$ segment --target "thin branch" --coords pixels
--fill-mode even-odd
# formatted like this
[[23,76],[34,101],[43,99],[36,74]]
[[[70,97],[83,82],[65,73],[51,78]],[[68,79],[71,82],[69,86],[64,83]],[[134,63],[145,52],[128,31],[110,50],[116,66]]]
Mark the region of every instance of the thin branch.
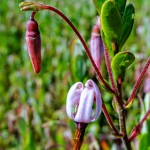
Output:
[[102,109],[106,119],[109,125],[114,132],[115,135],[118,136],[122,136],[120,134],[114,125],[112,120],[110,116],[104,103],[102,103]]
[[120,127],[120,133],[123,134],[123,138],[122,139],[124,143],[126,146],[127,150],[131,150],[131,146],[127,135],[126,128],[126,121],[125,114],[125,110],[123,106],[124,102],[123,104],[122,91],[122,82],[121,78],[118,78],[117,81],[117,92],[118,90],[117,94],[118,93],[117,97],[118,107],[119,123]]
[[75,133],[74,138],[73,142],[74,140],[73,146],[73,150],[80,150],[80,149],[82,145],[84,136],[85,130],[88,124],[87,123],[83,123],[75,122],[76,126],[76,130]]
[[138,125],[135,127],[133,129],[130,135],[129,139],[130,143],[133,139],[134,140],[135,137],[138,136],[141,131],[143,124],[146,120],[150,114],[150,109],[149,109]]
[[105,61],[106,65],[109,77],[112,87],[113,90],[116,91],[116,88],[115,83],[113,78],[112,71],[110,64],[110,58],[106,47],[104,45],[104,49]]
[[144,67],[143,68],[141,73],[133,88],[133,90],[130,97],[129,97],[128,101],[127,101],[125,106],[129,105],[134,99],[138,88],[139,88],[141,82],[146,72],[147,71],[150,64],[150,59],[149,57]]
[[78,31],[72,23],[62,12],[57,9],[53,7],[48,5],[40,4],[43,11],[45,9],[52,11],[56,13],[63,18],[72,29],[76,35],[77,35],[83,46],[84,47],[88,57],[89,57],[89,58],[96,73],[98,77],[103,84],[111,93],[115,94],[115,92],[107,83],[102,76],[94,61],[92,57],[89,49],[86,44],[86,43],[79,32]]

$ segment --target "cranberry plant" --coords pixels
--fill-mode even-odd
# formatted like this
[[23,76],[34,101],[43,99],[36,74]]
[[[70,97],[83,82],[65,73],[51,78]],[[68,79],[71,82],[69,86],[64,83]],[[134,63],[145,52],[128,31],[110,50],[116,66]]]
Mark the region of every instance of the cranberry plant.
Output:
[[[135,58],[135,54],[129,51],[122,50],[124,46],[132,31],[135,17],[135,13],[134,6],[131,4],[126,2],[126,0],[93,0],[95,7],[98,13],[97,21],[94,26],[92,32],[90,42],[90,46],[88,46],[78,30],[68,18],[68,17],[56,8],[51,6],[36,2],[23,2],[19,4],[20,8],[24,11],[32,11],[31,16],[26,26],[26,42],[31,62],[34,69],[35,73],[39,73],[41,69],[41,41],[40,32],[38,28],[38,24],[34,18],[37,13],[43,10],[47,10],[52,11],[61,17],[72,29],[79,39],[91,63],[92,67],[92,72],[95,76],[98,82],[98,86],[90,79],[86,82],[84,87],[82,83],[80,82],[75,83],[68,92],[66,106],[66,111],[69,117],[69,118],[73,119],[76,125],[76,130],[73,145],[73,149],[80,149],[82,145],[85,129],[89,123],[97,120],[99,116],[102,109],[106,120],[115,139],[119,139],[122,141],[119,149],[127,148],[125,149],[130,150],[134,147],[130,145],[134,140],[140,133],[143,125],[146,120],[150,114],[150,108],[148,107],[142,117],[139,123],[133,127],[133,128],[128,134],[127,130],[128,122],[126,121],[129,116],[127,114],[128,110],[132,108],[133,102],[136,98],[137,91],[141,83],[144,76],[148,70],[150,63],[150,58],[147,57],[147,60],[139,73],[135,83],[131,91],[128,91],[128,97],[124,98],[123,84],[126,84],[125,81],[126,74],[128,74],[128,68],[134,64]],[[118,122],[117,127],[105,105],[105,93],[109,92],[112,98],[113,111],[118,115]],[[79,77],[84,78],[85,74],[83,62],[84,61],[77,49],[78,54],[75,61],[73,61],[72,67],[78,68],[80,70],[75,70]],[[105,59],[105,63],[107,71],[107,77],[105,78],[101,70],[103,57]],[[150,91],[149,80],[149,72],[147,78],[144,89],[145,93],[148,93]],[[145,99],[149,99],[148,95]],[[20,124],[22,122],[20,119]],[[99,92],[104,91],[106,92]],[[142,112],[142,106],[141,109]]]

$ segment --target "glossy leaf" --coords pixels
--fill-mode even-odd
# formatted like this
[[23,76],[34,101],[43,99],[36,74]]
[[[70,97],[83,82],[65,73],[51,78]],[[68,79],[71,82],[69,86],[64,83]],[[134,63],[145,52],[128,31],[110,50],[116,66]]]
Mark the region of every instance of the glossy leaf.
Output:
[[126,0],[115,0],[116,3],[119,9],[121,16],[123,15],[126,3]]
[[113,56],[114,54],[112,48],[111,41],[105,37],[104,33],[103,32],[102,30],[101,35],[102,39],[108,51],[110,56]]
[[148,133],[144,133],[146,134],[142,134],[140,140],[139,146],[139,150],[149,150],[150,148],[150,144],[149,140],[150,138],[150,134]]
[[114,1],[112,0],[107,0],[107,2],[106,0],[102,6],[101,15],[101,20],[102,30],[104,33],[105,37],[111,41],[112,42],[117,42],[121,34],[122,28],[122,21],[120,13],[118,7]]
[[134,62],[135,58],[135,57],[132,53],[128,52],[120,52],[114,56],[112,60],[111,66],[116,78],[120,77],[123,81],[125,73],[125,72],[128,67]]
[[100,16],[101,12],[101,9],[103,4],[106,0],[93,0],[95,6]]
[[121,35],[119,42],[119,49],[121,49],[123,45],[128,38],[132,30],[133,26],[135,13],[134,6],[132,4],[128,4],[126,7],[122,20],[123,20],[123,27]]

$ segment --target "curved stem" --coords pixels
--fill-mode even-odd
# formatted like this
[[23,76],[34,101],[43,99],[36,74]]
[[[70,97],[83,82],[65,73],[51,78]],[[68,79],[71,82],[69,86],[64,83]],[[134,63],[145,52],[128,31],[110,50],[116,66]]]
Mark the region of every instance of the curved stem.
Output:
[[104,45],[104,49],[105,61],[108,72],[109,77],[112,87],[113,90],[116,91],[115,83],[113,78],[112,71],[110,64],[110,58],[106,47]]
[[72,29],[76,35],[77,35],[81,42],[83,46],[84,47],[88,57],[89,57],[89,58],[96,73],[98,77],[104,85],[111,93],[115,94],[115,92],[107,83],[102,76],[93,59],[90,53],[89,49],[86,44],[86,43],[78,31],[72,23],[62,12],[57,9],[53,7],[48,5],[40,4],[41,5],[41,9],[43,10],[46,9],[52,11],[56,13],[64,19]]
[[115,136],[121,136],[118,131],[114,125],[110,116],[108,112],[104,103],[102,103],[102,109],[106,119],[109,125],[114,132]]
[[150,64],[150,59],[149,57],[144,67],[143,68],[141,73],[133,88],[133,90],[131,94],[131,95],[126,103],[126,106],[130,104],[134,99],[138,88],[139,87],[142,80]]

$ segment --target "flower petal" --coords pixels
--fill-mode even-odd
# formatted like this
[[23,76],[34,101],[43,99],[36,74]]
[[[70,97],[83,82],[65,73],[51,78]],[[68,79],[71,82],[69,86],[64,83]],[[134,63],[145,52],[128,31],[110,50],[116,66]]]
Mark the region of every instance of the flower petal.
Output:
[[87,87],[93,88],[94,90],[96,102],[96,110],[95,115],[91,118],[91,122],[97,120],[98,116],[99,117],[102,107],[102,102],[101,95],[99,89],[95,83],[91,80],[88,80],[85,85]]
[[81,94],[80,100],[79,102],[79,106],[74,120],[77,122],[80,122],[89,123],[91,119],[92,110],[92,106],[94,101],[94,90],[90,88],[84,88]]
[[66,109],[66,110],[68,117],[73,119],[74,117],[73,118],[72,108],[73,106],[79,104],[79,101],[81,93],[83,89],[83,84],[80,82],[78,82],[74,84],[70,89],[67,96]]

